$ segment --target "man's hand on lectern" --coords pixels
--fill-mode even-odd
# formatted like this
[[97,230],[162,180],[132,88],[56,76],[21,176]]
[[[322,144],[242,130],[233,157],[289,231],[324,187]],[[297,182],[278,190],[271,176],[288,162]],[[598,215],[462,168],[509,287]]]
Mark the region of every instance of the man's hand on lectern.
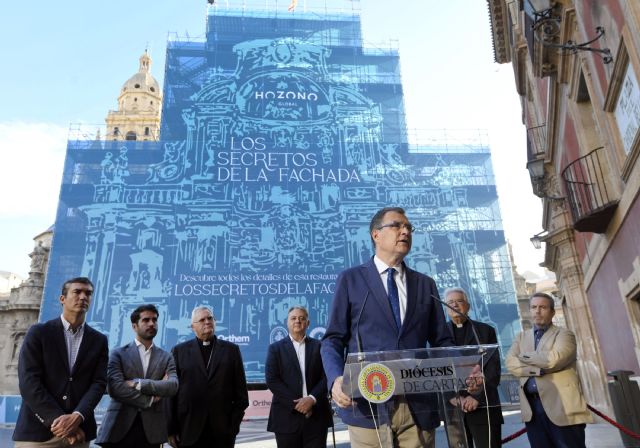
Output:
[[335,379],[331,391],[333,401],[335,402],[337,406],[343,409],[349,407],[352,403],[351,398],[342,391],[343,378],[344,377],[340,376]]

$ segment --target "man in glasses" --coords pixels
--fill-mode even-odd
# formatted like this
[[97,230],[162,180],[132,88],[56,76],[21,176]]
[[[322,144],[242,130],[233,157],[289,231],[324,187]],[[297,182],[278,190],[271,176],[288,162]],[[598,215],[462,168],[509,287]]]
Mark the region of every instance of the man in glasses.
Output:
[[[484,388],[473,394],[461,390],[460,396],[451,399],[450,404],[460,408],[464,415],[464,428],[466,432],[466,438],[470,447],[483,448],[496,448],[501,446],[501,426],[503,421],[498,390],[501,368],[499,354],[497,350],[487,359],[483,359],[482,370],[484,377]],[[457,346],[464,346],[480,344],[497,344],[497,336],[494,328],[489,324],[469,319],[468,314],[471,306],[466,293],[462,288],[455,287],[446,289],[444,293],[445,301],[448,306],[447,313],[450,319],[447,327]],[[449,425],[449,432],[450,446],[459,446],[457,442],[463,438],[456,425]],[[449,408],[450,415],[454,415],[451,408]]]
[[351,447],[399,446],[404,448],[435,447],[435,428],[441,424],[436,399],[414,399],[411,395],[394,400],[389,422],[385,423],[377,430],[378,419],[374,420],[368,406],[353,406],[350,397],[342,391],[345,349],[348,353],[426,348],[428,342],[431,347],[452,346],[453,342],[446,326],[444,314],[440,305],[432,296],[439,297],[434,280],[407,267],[403,260],[411,250],[413,227],[401,207],[388,207],[378,211],[370,221],[369,232],[376,253],[367,263],[343,271],[338,278],[326,332],[322,342],[321,354],[333,400],[339,408],[338,413],[349,428]]
[[210,447],[233,448],[245,410],[249,405],[245,373],[239,348],[236,344],[215,337],[215,319],[211,310],[203,305],[193,309],[191,326],[195,334],[195,338],[175,346],[172,351],[175,361],[179,382],[178,394],[172,398],[169,427],[169,442],[173,448],[179,447],[210,448]]

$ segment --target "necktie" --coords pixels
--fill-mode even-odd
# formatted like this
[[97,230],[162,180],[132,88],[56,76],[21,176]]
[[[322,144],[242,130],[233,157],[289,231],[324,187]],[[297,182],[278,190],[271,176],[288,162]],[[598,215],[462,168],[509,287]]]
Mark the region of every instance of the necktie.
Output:
[[544,330],[542,329],[536,329],[534,332],[534,347],[536,350],[540,340],[544,334]]
[[402,328],[401,327],[400,309],[398,288],[397,287],[394,277],[397,271],[393,268],[387,268],[387,285],[388,297],[391,307],[398,329]]

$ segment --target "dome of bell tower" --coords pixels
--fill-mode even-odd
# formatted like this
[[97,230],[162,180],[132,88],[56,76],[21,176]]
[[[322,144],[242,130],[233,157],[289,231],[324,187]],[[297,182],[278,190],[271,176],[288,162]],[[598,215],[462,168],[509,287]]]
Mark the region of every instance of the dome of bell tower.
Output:
[[162,100],[161,90],[157,81],[150,72],[152,60],[146,49],[139,59],[139,70],[122,85],[118,99],[118,110],[109,112],[106,119],[108,140],[159,140],[160,117]]

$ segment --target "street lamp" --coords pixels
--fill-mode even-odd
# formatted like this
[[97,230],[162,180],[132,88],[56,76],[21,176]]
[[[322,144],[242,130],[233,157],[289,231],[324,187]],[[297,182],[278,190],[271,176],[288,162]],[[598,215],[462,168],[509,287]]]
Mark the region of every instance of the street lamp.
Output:
[[544,230],[540,232],[531,237],[530,240],[533,245],[535,249],[541,249],[541,245],[545,238],[548,234],[545,234],[546,230]]

